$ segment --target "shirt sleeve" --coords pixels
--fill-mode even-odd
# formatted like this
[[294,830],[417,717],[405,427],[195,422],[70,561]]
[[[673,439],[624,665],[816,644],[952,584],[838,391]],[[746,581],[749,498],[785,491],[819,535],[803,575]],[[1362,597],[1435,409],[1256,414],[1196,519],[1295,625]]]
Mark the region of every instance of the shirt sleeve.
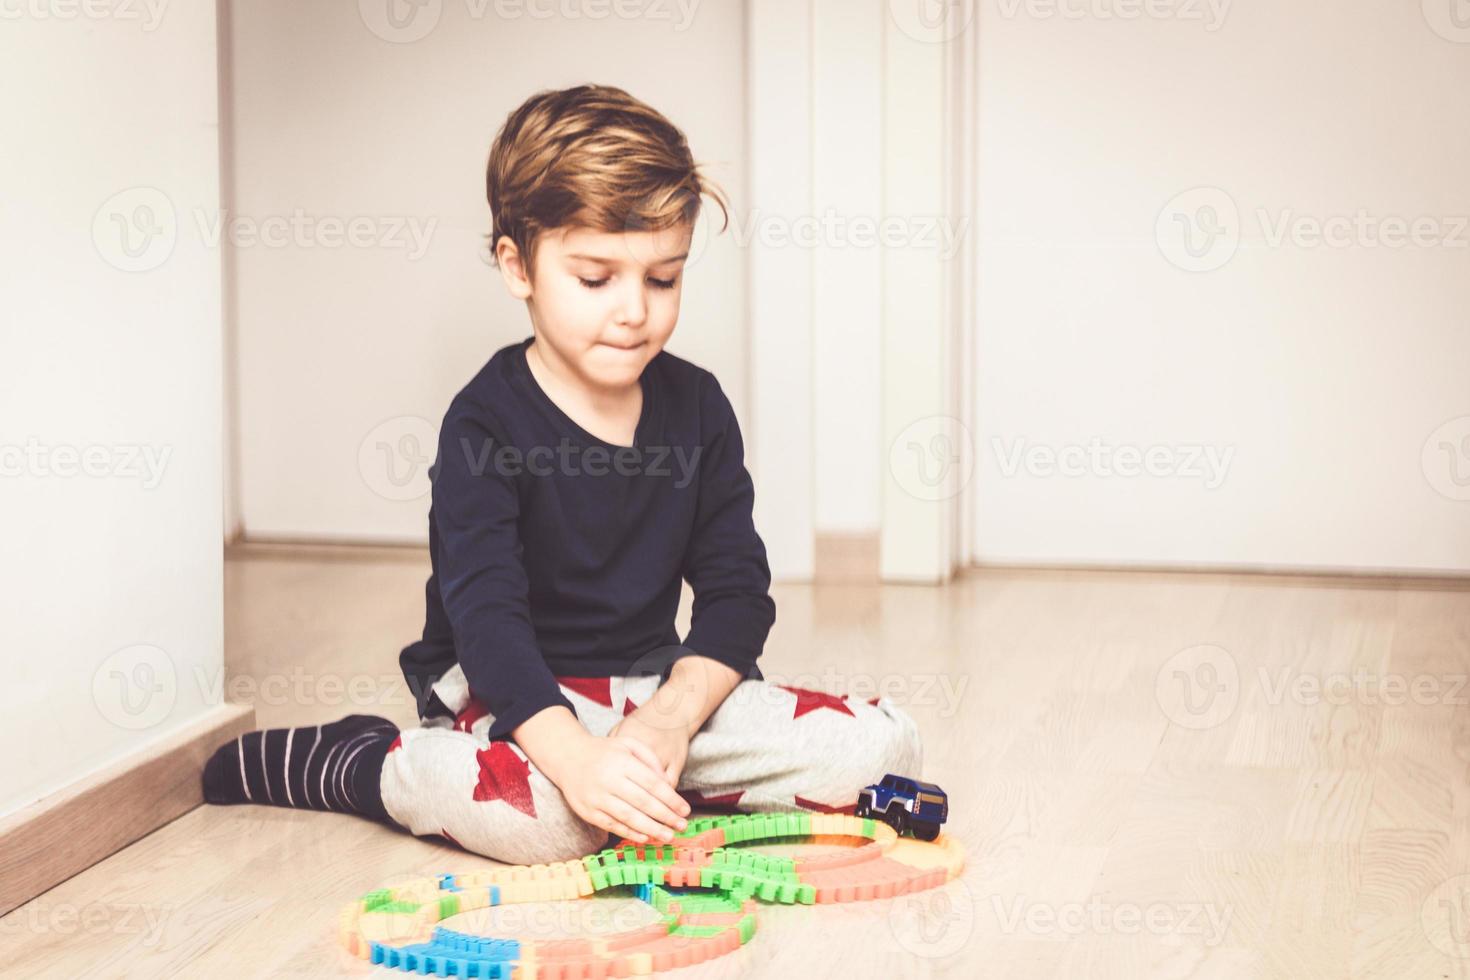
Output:
[[446,615],[451,625],[456,652],[472,695],[495,716],[488,733],[490,740],[500,738],[546,707],[561,704],[574,711],[540,652],[529,610],[529,584],[518,527],[519,493],[507,466],[496,464],[495,454],[505,443],[494,436],[479,412],[463,404],[451,406],[439,433],[438,455],[430,475],[440,558],[440,589]]
[[775,619],[775,603],[768,593],[771,579],[765,547],[753,524],[754,487],[745,463],[743,441],[732,406],[714,376],[707,373],[701,387],[701,440],[696,517],[684,560],[683,575],[693,590],[690,631],[683,643],[686,652],[711,658],[736,670],[749,680],[762,677],[756,664]]

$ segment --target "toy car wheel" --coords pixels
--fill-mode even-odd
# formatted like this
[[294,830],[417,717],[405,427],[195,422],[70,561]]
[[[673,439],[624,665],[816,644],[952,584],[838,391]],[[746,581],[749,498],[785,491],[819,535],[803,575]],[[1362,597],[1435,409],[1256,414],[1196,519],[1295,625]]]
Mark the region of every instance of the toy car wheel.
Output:
[[883,813],[883,820],[891,826],[900,836],[904,831],[905,819],[905,812],[901,807],[891,806]]
[[931,822],[926,822],[916,821],[912,823],[911,828],[915,837],[921,840],[928,841],[932,841],[936,839],[940,833],[940,829],[939,825]]

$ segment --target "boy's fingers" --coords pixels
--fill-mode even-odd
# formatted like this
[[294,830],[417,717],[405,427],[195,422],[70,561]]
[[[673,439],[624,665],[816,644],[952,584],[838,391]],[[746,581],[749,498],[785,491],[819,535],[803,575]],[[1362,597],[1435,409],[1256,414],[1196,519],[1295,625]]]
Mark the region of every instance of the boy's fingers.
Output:
[[621,821],[611,817],[604,812],[598,811],[596,822],[598,826],[611,832],[625,839],[639,841],[645,841],[644,835],[638,834]]
[[663,767],[659,767],[645,778],[635,778],[634,782],[658,800],[675,815],[686,816],[689,812],[689,804],[676,791],[673,785],[669,782],[667,771]]
[[626,738],[622,740],[629,748],[633,755],[650,768],[656,774],[662,777],[664,768],[657,755],[650,747],[641,741],[633,738]]
[[661,826],[648,816],[640,812],[632,805],[623,800],[614,798],[607,809],[610,815],[641,835],[646,840],[655,840],[665,841],[671,839],[673,833],[669,828]]
[[[650,787],[643,787],[641,791],[637,789],[632,790],[628,801],[647,815],[677,832],[681,830],[685,822],[675,807],[671,806],[667,800],[662,799],[650,791]],[[655,780],[653,785],[667,785]]]

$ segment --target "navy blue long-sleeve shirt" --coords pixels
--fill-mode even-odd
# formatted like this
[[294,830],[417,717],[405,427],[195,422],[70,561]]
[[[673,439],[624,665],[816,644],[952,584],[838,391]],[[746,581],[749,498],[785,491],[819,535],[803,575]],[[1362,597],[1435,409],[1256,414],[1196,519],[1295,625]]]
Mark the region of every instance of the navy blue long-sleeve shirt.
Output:
[[[752,521],[754,492],[734,411],[713,373],[663,350],[642,372],[643,406],[632,447],[619,447],[591,435],[556,406],[537,383],[525,361],[531,337],[500,349],[452,401],[440,428],[429,519],[432,572],[426,587],[426,622],[421,639],[403,648],[399,662],[423,712],[432,682],[459,661],[472,694],[495,715],[488,737],[500,738],[549,705],[571,706],[554,676],[615,676],[660,660],[665,676],[673,658],[693,652],[724,663],[749,678],[762,679],[756,663],[775,619],[766,551]],[[694,592],[690,632],[681,642],[674,624],[683,578]]]

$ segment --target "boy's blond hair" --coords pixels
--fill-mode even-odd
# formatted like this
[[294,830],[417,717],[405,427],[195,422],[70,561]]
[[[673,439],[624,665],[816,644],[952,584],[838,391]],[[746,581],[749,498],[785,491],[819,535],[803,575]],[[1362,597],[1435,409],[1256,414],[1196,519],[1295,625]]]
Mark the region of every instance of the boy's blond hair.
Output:
[[659,231],[687,222],[692,226],[700,212],[702,195],[708,194],[718,203],[728,227],[729,214],[722,190],[698,171],[683,133],[662,114],[619,88],[601,85],[584,85],[561,90],[544,90],[530,97],[509,115],[494,140],[487,165],[486,188],[493,224],[489,240],[492,264],[496,264],[495,247],[502,235],[510,237],[532,277],[536,244],[542,233],[559,227],[578,226],[604,232]]

